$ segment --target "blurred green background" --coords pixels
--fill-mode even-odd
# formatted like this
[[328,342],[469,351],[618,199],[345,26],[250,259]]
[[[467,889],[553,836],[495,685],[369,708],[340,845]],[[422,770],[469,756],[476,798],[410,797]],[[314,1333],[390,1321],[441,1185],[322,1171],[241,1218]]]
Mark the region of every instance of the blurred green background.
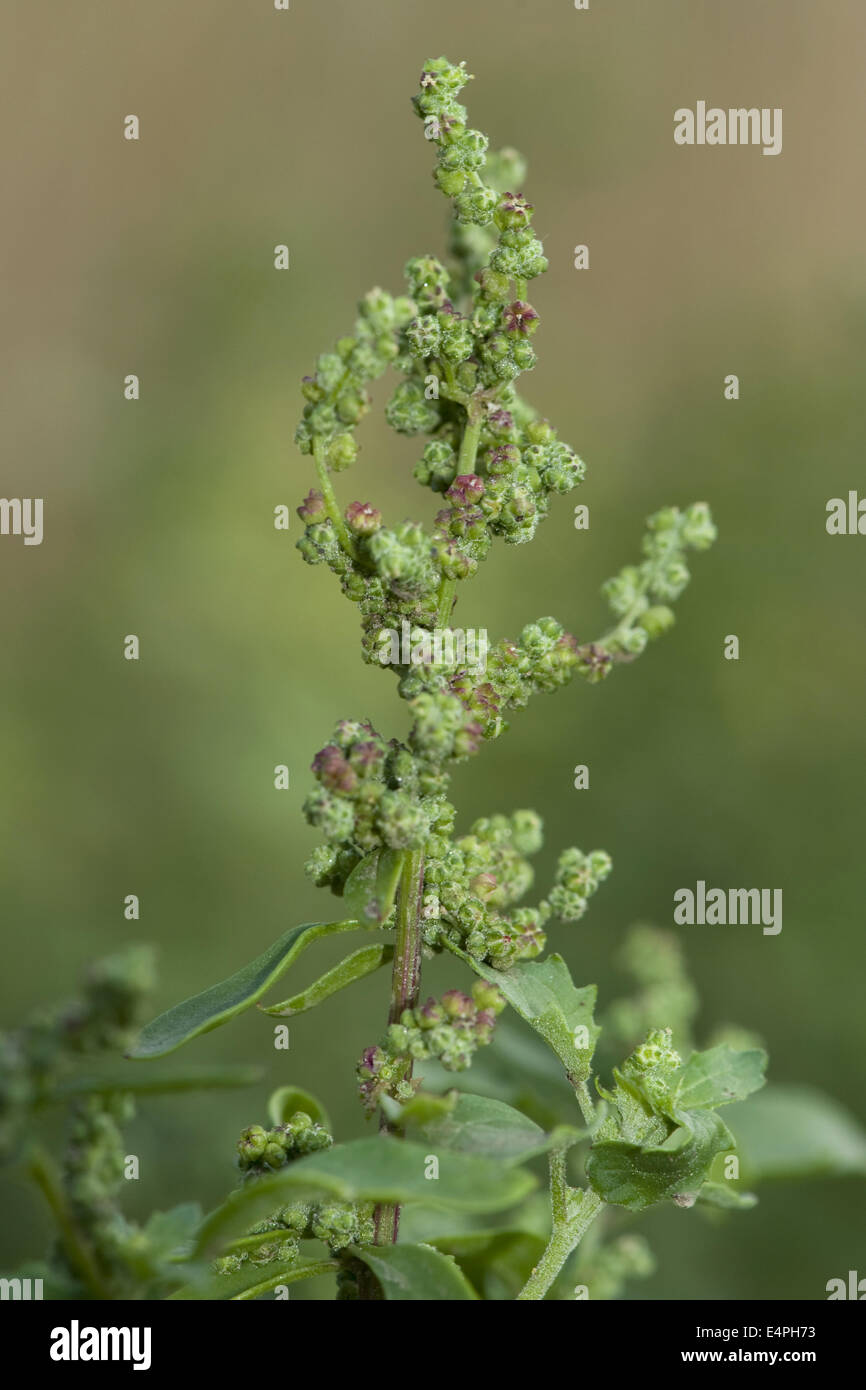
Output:
[[[760,1032],[770,1050],[773,1080],[817,1084],[862,1114],[864,539],[827,536],[824,506],[864,478],[863,346],[866,341],[862,160],[866,32],[860,0],[621,3],[576,13],[570,1],[293,0],[287,14],[263,0],[210,0],[206,6],[116,0],[59,8],[8,0],[1,25],[5,189],[2,395],[4,495],[45,497],[44,545],[1,540],[3,1026],[74,988],[88,959],[137,938],[159,945],[161,1008],[231,972],[291,925],[332,910],[301,872],[315,837],[300,817],[312,756],[339,717],[369,717],[388,736],[406,729],[390,677],[360,663],[355,614],[324,570],[309,570],[271,519],[277,503],[296,504],[314,479],[292,444],[300,375],[352,323],[355,299],[376,283],[399,293],[406,258],[445,250],[446,204],[431,182],[432,155],[408,103],[427,55],[468,60],[471,122],[529,157],[528,191],[552,267],[534,286],[540,363],[524,390],[588,462],[589,532],[576,532],[563,499],[533,547],[499,548],[461,602],[461,621],[502,636],[549,612],[587,641],[605,629],[600,582],[637,554],[645,514],[666,503],[711,502],[721,540],[699,558],[673,633],[604,685],[540,697],[514,720],[510,736],[456,773],[462,825],[493,810],[535,806],[548,824],[542,885],[562,844],[608,848],[616,869],[583,924],[551,933],[579,983],[597,979],[604,999],[624,987],[611,955],[635,918],[671,924],[673,890],[696,882],[784,889],[784,931],[772,938],[751,927],[679,929],[704,1002],[703,1034],[729,1018]],[[241,1125],[261,1118],[270,1084],[297,1081],[323,1096],[344,1138],[364,1130],[353,1089],[354,1059],[382,1030],[385,984],[381,975],[293,1023],[289,1057],[272,1049],[270,1024],[255,1014],[194,1044],[189,1060],[258,1060],[269,1072],[262,1090],[144,1104],[129,1136],[143,1173],[128,1199],[135,1214],[193,1197],[214,1203],[233,1181],[232,1146]],[[823,1298],[827,1279],[865,1266],[862,1187],[850,1179],[769,1190],[756,1210],[719,1225],[666,1209],[642,1223],[660,1259],[659,1273],[635,1293],[654,1298]],[[410,478],[420,446],[384,429],[385,384],[362,431],[363,455],[339,493],[383,506],[388,520],[431,517],[437,503]],[[784,152],[772,159],[751,148],[679,149],[672,140],[673,109],[697,102],[784,108]],[[3,1266],[41,1251],[47,1225],[34,1196],[10,1179],[2,1194]],[[445,961],[430,971],[431,989],[462,983]],[[141,923],[123,920],[125,894],[141,895]],[[140,636],[141,661],[122,660],[124,634]],[[590,765],[590,791],[572,790],[574,764]],[[291,766],[291,790],[273,790],[274,764]],[[590,245],[590,271],[572,269],[574,244]],[[141,118],[139,143],[121,138],[126,113]],[[123,400],[123,377],[140,375],[141,401]],[[723,376],[739,374],[741,400],[723,400]],[[273,270],[274,245],[290,246],[291,270]],[[727,633],[740,636],[740,662],[721,657]]]

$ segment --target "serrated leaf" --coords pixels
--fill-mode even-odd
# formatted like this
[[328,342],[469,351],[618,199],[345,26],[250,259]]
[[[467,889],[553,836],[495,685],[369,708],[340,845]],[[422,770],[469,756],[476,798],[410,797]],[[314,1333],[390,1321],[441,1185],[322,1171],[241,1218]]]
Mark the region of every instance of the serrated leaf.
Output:
[[566,1134],[577,1138],[581,1132],[560,1130],[550,1135],[519,1111],[500,1101],[470,1094],[460,1094],[451,1112],[421,1125],[422,1133],[432,1147],[442,1147],[463,1153],[481,1154],[509,1164],[521,1163],[565,1141]]
[[388,1136],[355,1140],[298,1160],[276,1173],[247,1182],[205,1220],[198,1235],[197,1254],[210,1254],[282,1205],[300,1200],[369,1201],[402,1204],[416,1201],[470,1211],[491,1212],[513,1206],[537,1185],[532,1175],[482,1157],[442,1151],[439,1155],[439,1178],[426,1178],[430,1148]]
[[688,1124],[679,1126],[660,1144],[648,1145],[622,1140],[600,1140],[593,1144],[586,1162],[586,1172],[592,1187],[606,1202],[638,1211],[667,1199],[675,1200],[680,1207],[693,1205],[716,1154],[733,1148],[735,1141],[724,1122],[714,1111],[695,1110],[688,1112]]
[[352,919],[338,922],[306,924],[290,929],[262,954],[227,979],[169,1009],[144,1027],[135,1046],[126,1056],[135,1060],[167,1055],[192,1039],[224,1024],[254,1004],[304,950],[316,940],[335,933],[359,929],[359,924]]
[[866,1132],[861,1124],[835,1100],[816,1090],[785,1086],[769,1086],[766,1090],[729,1113],[727,1117],[737,1138],[741,1172],[748,1183],[776,1180],[856,1174],[866,1175]]
[[387,918],[393,905],[405,856],[402,852],[391,850],[378,850],[366,856],[359,862],[346,879],[342,900],[346,916],[353,918],[365,926],[375,926]]
[[378,1279],[385,1301],[465,1301],[477,1300],[478,1296],[455,1261],[430,1245],[404,1245],[354,1247],[352,1252],[370,1268]]
[[675,1072],[671,1079],[671,1098],[674,1111],[702,1108],[710,1109],[744,1099],[765,1084],[766,1053],[759,1049],[737,1051],[724,1043],[709,1050],[693,1053],[684,1065]]
[[[463,952],[455,951],[482,977],[497,985],[515,1011],[541,1035],[563,1064],[570,1084],[575,1087],[585,1082],[590,1074],[592,1058],[600,1030],[592,1018],[597,992],[596,986],[575,987],[565,961],[556,953],[541,961],[519,963],[506,973],[478,963]],[[585,1046],[575,1040],[583,1035],[585,1029]]]
[[280,1004],[267,1006],[261,1004],[257,1006],[261,1012],[274,1016],[289,1017],[313,1008],[325,999],[390,962],[393,956],[393,946],[382,943],[363,947],[348,956],[301,992]]
[[276,1126],[286,1123],[296,1112],[301,1111],[309,1115],[312,1120],[330,1130],[331,1125],[325,1108],[312,1094],[296,1086],[285,1086],[277,1089],[269,1097],[267,1110],[271,1125]]

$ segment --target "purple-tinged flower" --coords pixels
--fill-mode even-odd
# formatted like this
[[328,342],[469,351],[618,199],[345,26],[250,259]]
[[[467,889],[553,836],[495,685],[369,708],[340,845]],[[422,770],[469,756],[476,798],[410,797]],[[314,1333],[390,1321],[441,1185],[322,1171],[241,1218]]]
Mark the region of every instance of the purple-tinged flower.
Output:
[[380,528],[382,523],[382,516],[381,512],[368,503],[363,503],[356,501],[349,504],[346,509],[345,516],[346,523],[350,531],[357,535],[371,535]]
[[297,509],[298,516],[307,524],[321,523],[327,519],[327,511],[322,493],[314,488],[308,494],[304,501]]
[[484,495],[485,489],[484,481],[477,475],[471,474],[457,476],[446,492],[445,496],[461,507],[466,507],[476,502]]
[[504,323],[507,331],[519,333],[523,335],[530,335],[536,329],[539,319],[539,315],[531,305],[523,301],[515,300],[503,310]]

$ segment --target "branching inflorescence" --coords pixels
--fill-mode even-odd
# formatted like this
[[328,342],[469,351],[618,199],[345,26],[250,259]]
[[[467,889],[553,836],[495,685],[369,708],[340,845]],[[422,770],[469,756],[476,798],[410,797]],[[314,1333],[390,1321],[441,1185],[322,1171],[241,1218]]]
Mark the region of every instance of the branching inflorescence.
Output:
[[[756,1047],[693,1049],[689,1035],[696,1002],[674,942],[644,927],[630,937],[627,961],[641,989],[609,1010],[604,1035],[629,1052],[608,1086],[598,1080],[594,985],[576,987],[561,956],[545,954],[550,928],[579,921],[613,866],[605,850],[563,849],[546,895],[527,905],[543,823],[530,809],[484,817],[459,834],[449,792],[449,770],[507,731],[510,712],[578,677],[597,684],[671,626],[673,602],[688,582],[687,552],[708,548],[716,534],[706,504],[660,510],[649,521],[641,559],[604,585],[614,624],[597,640],[580,641],[551,616],[527,624],[516,638],[471,643],[451,622],[460,589],[498,542],[528,544],[557,498],[583,481],[585,465],[518,393],[518,379],[535,366],[538,319],[528,285],[548,267],[522,187],[524,164],[513,149],[494,154],[457,99],[469,74],[442,58],[426,63],[414,105],[437,157],[434,181],[453,204],[450,266],[428,255],[408,261],[404,296],[375,289],[362,299],[354,329],[305,376],[297,445],[315,464],[318,483],[297,510],[305,525],[299,547],[306,562],[329,567],[361,614],[361,654],[371,664],[391,667],[411,718],[407,737],[386,739],[364,719],[342,720],[314,759],[305,815],[321,836],[306,872],[340,900],[340,919],[296,926],[234,975],[146,1024],[128,1056],[159,1058],[253,1006],[302,951],[324,937],[361,932],[366,942],[300,993],[263,1009],[274,1018],[292,1018],[383,966],[392,970],[387,1019],[356,1065],[361,1102],[379,1117],[379,1134],[338,1144],[319,1101],[294,1087],[282,1087],[269,1098],[267,1123],[247,1126],[236,1148],[241,1185],[208,1217],[186,1207],[157,1217],[131,1244],[111,1213],[106,1235],[99,1185],[87,1187],[106,1154],[116,1167],[118,1107],[86,1107],[77,1115],[78,1146],[56,1200],[72,1203],[67,1265],[94,1291],[127,1287],[134,1258],[151,1261],[140,1284],[178,1298],[261,1298],[313,1274],[335,1274],[338,1298],[455,1299],[563,1296],[563,1269],[580,1244],[572,1274],[593,1283],[593,1297],[615,1296],[625,1278],[650,1272],[652,1260],[639,1238],[616,1233],[600,1244],[609,1214],[656,1204],[746,1206],[753,1200],[719,1179],[718,1163],[736,1143],[716,1111],[762,1085],[765,1055]],[[357,458],[356,428],[371,406],[367,387],[392,367],[400,377],[384,411],[395,432],[424,439],[414,477],[441,499],[431,530],[415,520],[393,524],[370,500],[338,501],[334,482]],[[494,1038],[507,1007],[540,1036],[567,1108],[540,1126],[521,1105],[431,1086],[442,1071],[462,1074]],[[423,1223],[433,1191],[438,1208],[473,1214],[508,1210],[519,1240],[488,1248],[474,1261],[457,1222],[452,1241]],[[421,1001],[422,958],[447,952],[477,977],[472,988]],[[541,1235],[525,1200],[537,1181],[524,1165],[548,1154],[552,1218]],[[569,1155],[585,1143],[582,1188],[569,1182]],[[307,1258],[305,1242],[327,1247]],[[91,1205],[73,1203],[87,1189]]]
[[[424,856],[420,937],[431,952],[458,945],[476,961],[503,969],[541,954],[549,921],[576,922],[612,866],[608,854],[570,849],[561,855],[554,887],[536,907],[518,906],[534,880],[529,858],[542,846],[542,822],[529,810],[478,821],[467,836],[454,839],[455,808],[447,799],[448,769],[506,731],[507,712],[525,706],[532,695],[566,685],[575,675],[596,683],[674,622],[669,606],[689,581],[686,550],[707,548],[716,534],[706,505],[667,509],[650,518],[641,565],[627,567],[604,586],[616,623],[602,639],[582,644],[551,616],[525,626],[517,640],[501,639],[473,665],[449,627],[459,584],[472,577],[497,540],[519,545],[531,541],[556,495],[569,493],[583,481],[585,464],[517,392],[517,379],[534,366],[538,313],[527,300],[528,284],[549,265],[532,225],[533,206],[514,187],[525,171],[514,150],[489,156],[487,136],[471,128],[458,97],[470,75],[442,57],[425,65],[414,106],[437,153],[436,184],[454,203],[453,270],[429,255],[411,259],[405,269],[407,295],[396,298],[377,288],[361,301],[354,332],[321,357],[302,387],[307,401],[295,438],[302,452],[314,455],[320,481],[298,510],[307,526],[298,547],[309,564],[326,563],[360,611],[364,659],[391,667],[413,718],[407,742],[385,741],[368,724],[343,722],[312,764],[319,786],[306,802],[306,817],[324,836],[306,867],[316,883],[341,894],[352,871],[371,853],[389,849]],[[341,511],[331,479],[357,457],[354,429],[370,406],[366,387],[391,365],[402,375],[384,412],[397,433],[427,437],[414,477],[444,499],[431,532],[412,520],[391,529],[375,505],[354,499]],[[364,1093],[369,1094],[369,1055],[362,1068]],[[404,1092],[406,1069],[395,1068]]]

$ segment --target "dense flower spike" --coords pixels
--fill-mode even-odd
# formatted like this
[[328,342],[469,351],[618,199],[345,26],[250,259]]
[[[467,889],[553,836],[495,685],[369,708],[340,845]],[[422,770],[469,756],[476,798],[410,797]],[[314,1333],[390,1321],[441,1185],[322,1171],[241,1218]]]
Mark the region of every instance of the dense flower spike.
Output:
[[[582,459],[518,396],[515,380],[534,365],[539,315],[527,297],[527,284],[548,265],[532,227],[533,206],[520,190],[526,168],[515,151],[491,152],[485,135],[469,126],[459,95],[470,79],[465,67],[440,58],[425,64],[414,106],[437,158],[435,182],[454,205],[453,266],[447,267],[430,254],[411,258],[405,266],[406,296],[374,290],[361,301],[354,332],[321,357],[302,387],[307,404],[296,436],[301,450],[314,453],[320,483],[297,509],[306,529],[298,547],[308,562],[327,564],[361,613],[364,659],[393,670],[412,725],[405,743],[386,744],[367,724],[334,739],[313,761],[318,787],[305,802],[305,815],[324,837],[306,865],[315,882],[341,895],[347,878],[363,857],[377,850],[424,851],[426,901],[440,905],[426,916],[426,943],[435,951],[446,940],[503,969],[541,952],[549,919],[576,921],[609,868],[608,856],[565,852],[548,900],[507,913],[532,877],[527,864],[501,842],[464,873],[465,844],[452,838],[454,810],[444,798],[449,764],[465,760],[508,729],[507,715],[537,693],[555,690],[577,676],[596,684],[674,622],[669,605],[688,581],[684,552],[707,547],[715,533],[706,506],[667,509],[650,518],[642,565],[625,569],[604,587],[618,623],[603,639],[581,642],[551,616],[526,625],[516,640],[498,640],[471,659],[449,628],[457,585],[474,575],[496,540],[522,545],[532,540],[554,497],[574,490],[586,474]],[[416,480],[442,498],[430,532],[413,520],[390,524],[370,501],[353,500],[340,510],[330,479],[355,459],[354,428],[368,408],[367,386],[390,365],[402,375],[385,408],[386,419],[399,434],[429,436],[415,469]]]

